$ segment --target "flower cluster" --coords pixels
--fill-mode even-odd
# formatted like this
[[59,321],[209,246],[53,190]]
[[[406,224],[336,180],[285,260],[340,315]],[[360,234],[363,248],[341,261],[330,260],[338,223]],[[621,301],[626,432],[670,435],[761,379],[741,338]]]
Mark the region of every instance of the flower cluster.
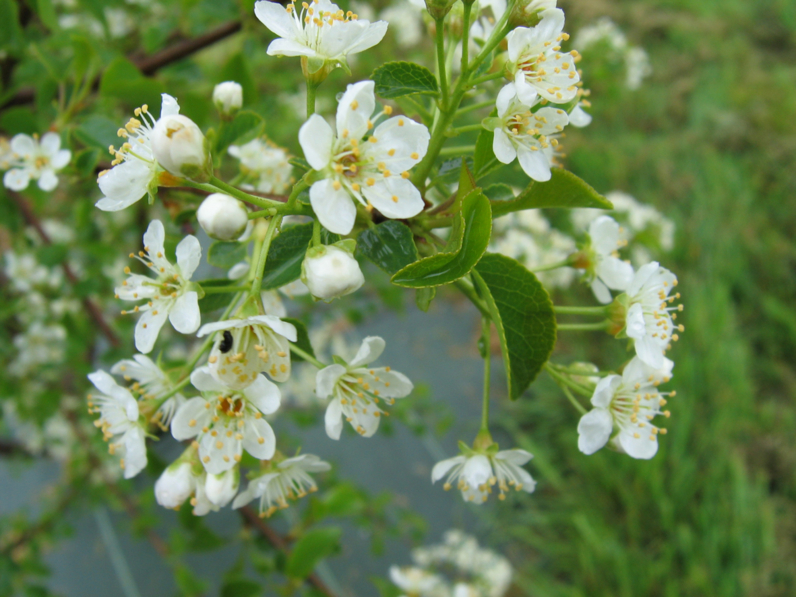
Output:
[[392,566],[389,572],[392,582],[407,595],[422,597],[503,597],[511,586],[513,572],[512,567],[507,559],[491,550],[480,547],[476,539],[456,529],[445,532],[442,544],[413,549],[411,556],[416,565],[407,567]]

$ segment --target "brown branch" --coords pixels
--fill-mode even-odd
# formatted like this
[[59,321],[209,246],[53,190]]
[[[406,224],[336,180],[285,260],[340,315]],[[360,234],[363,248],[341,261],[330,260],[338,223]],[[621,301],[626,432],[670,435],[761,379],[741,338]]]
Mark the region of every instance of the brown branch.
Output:
[[[248,523],[259,531],[266,539],[270,543],[279,550],[287,553],[288,544],[287,540],[263,521],[251,507],[247,506],[240,509],[240,514]],[[322,594],[328,597],[336,597],[330,588],[319,578],[317,574],[313,573],[306,578],[306,581]]]
[[34,455],[29,450],[20,444],[7,440],[0,440],[0,456],[23,456],[30,457]]
[[[20,209],[26,222],[35,229],[44,244],[49,245],[53,243],[43,228],[33,209],[26,199],[17,193],[7,190],[7,193]],[[107,322],[98,306],[87,297],[83,297],[81,301],[83,305],[93,318],[103,334],[113,347],[119,347],[121,343],[118,337]],[[72,270],[68,263],[64,260],[62,267],[65,275],[72,286],[78,285],[79,280]]]
[[[146,76],[151,76],[162,68],[171,64],[240,31],[242,27],[242,22],[238,20],[226,23],[198,37],[183,40],[150,56],[137,60],[131,60],[138,69]],[[0,107],[4,108],[32,103],[35,98],[35,88],[24,88],[19,91],[4,104]],[[96,90],[99,86],[101,75],[97,75],[92,83],[92,88]]]

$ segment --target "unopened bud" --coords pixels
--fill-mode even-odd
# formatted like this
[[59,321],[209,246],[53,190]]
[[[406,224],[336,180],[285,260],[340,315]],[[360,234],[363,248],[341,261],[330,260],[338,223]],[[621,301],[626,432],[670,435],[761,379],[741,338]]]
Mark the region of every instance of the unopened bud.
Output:
[[205,182],[209,180],[213,171],[212,161],[207,141],[199,127],[190,119],[184,116],[177,114],[163,117],[156,123],[152,135],[152,149],[156,159],[162,167],[173,175],[187,178],[197,182]]
[[155,483],[154,489],[157,502],[163,507],[172,509],[181,506],[190,496],[193,492],[193,478],[191,470],[191,463],[183,461],[177,461],[166,469]]
[[223,241],[231,241],[236,240],[243,235],[249,223],[248,212],[244,204],[233,197],[220,193],[215,193],[208,196],[200,206],[197,212],[197,218],[200,225],[211,238]]
[[313,296],[327,302],[354,292],[364,284],[364,277],[357,261],[353,256],[353,248],[347,240],[335,245],[311,247],[307,252],[302,267],[302,280],[307,286]]
[[230,117],[236,113],[242,107],[243,99],[243,92],[242,87],[239,83],[232,81],[228,81],[216,85],[213,92],[212,98],[215,105],[222,117]]
[[538,24],[542,18],[541,14],[543,11],[556,8],[556,0],[517,0],[512,7],[509,17],[509,24],[513,27],[532,27]]
[[456,0],[425,0],[427,10],[432,17],[436,20],[444,18],[451,9]]
[[234,498],[239,486],[240,476],[239,469],[236,467],[218,475],[208,474],[205,484],[205,491],[207,499],[215,506],[220,507],[224,507]]

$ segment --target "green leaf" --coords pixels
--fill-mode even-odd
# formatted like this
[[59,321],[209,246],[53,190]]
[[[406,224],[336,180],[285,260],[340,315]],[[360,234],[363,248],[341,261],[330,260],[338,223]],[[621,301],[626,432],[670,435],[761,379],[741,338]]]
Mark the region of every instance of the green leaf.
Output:
[[35,4],[38,15],[44,25],[51,30],[58,30],[58,21],[52,0],[36,0]]
[[258,91],[250,63],[250,58],[244,52],[238,52],[231,57],[218,75],[217,82],[230,81],[236,81],[241,85],[243,92],[243,102],[244,106],[249,106],[256,103],[258,99]]
[[106,156],[109,145],[113,144],[118,147],[125,141],[117,136],[117,132],[119,129],[119,122],[115,121],[103,116],[94,115],[89,117],[76,128],[72,132],[75,138],[86,146],[99,148]]
[[529,209],[546,208],[586,208],[613,209],[613,205],[584,181],[570,172],[559,168],[553,168],[551,180],[543,183],[533,181],[513,200],[492,202],[492,209],[493,217],[498,217],[512,212]]
[[502,163],[498,161],[494,154],[493,147],[494,133],[491,131],[481,130],[477,139],[474,154],[473,172],[476,180],[482,178],[503,165]]
[[311,530],[302,536],[296,543],[288,558],[285,572],[290,578],[303,579],[310,575],[319,561],[339,551],[342,532],[339,527],[325,527]]
[[97,148],[88,148],[78,153],[75,158],[74,162],[74,166],[78,173],[84,178],[89,178],[93,173],[98,163],[101,156],[101,151]]
[[31,134],[39,132],[39,125],[34,111],[29,108],[21,106],[17,106],[5,110],[0,117],[0,126],[6,132],[11,135],[20,133]]
[[555,344],[557,328],[553,305],[547,292],[536,276],[515,260],[502,255],[489,253],[484,256],[472,272],[480,293],[486,302],[499,336],[506,373],[509,397],[513,400],[521,396],[548,360]]
[[256,113],[251,111],[240,111],[231,122],[224,122],[220,128],[216,145],[215,152],[219,154],[235,142],[245,143],[262,134],[265,124],[264,119]]
[[253,597],[262,594],[263,588],[261,585],[253,581],[245,579],[238,579],[227,582],[221,587],[220,596],[223,597]]
[[[227,307],[235,295],[235,293],[217,293],[213,294],[208,294],[199,301],[200,313],[208,313],[223,308]],[[232,286],[235,282],[226,278],[214,279],[203,280],[198,283],[204,288]]]
[[18,5],[15,0],[0,0],[0,21],[3,25],[0,29],[0,47],[5,49],[16,48],[20,45],[23,39],[23,34],[19,22]]
[[108,66],[103,75],[100,84],[100,94],[104,97],[112,97],[123,101],[130,106],[137,106],[145,104],[153,107],[153,112],[159,114],[159,108],[161,104],[161,95],[165,90],[164,84],[160,81],[144,77],[136,67],[125,58],[119,57]]
[[312,168],[307,161],[301,158],[297,157],[291,157],[288,161],[291,165],[304,171],[308,171],[312,170]]
[[489,203],[480,189],[474,189],[462,200],[462,208],[456,217],[459,222],[454,225],[448,247],[449,251],[421,259],[397,272],[392,278],[392,282],[400,286],[414,288],[431,287],[451,283],[466,275],[478,262],[486,250],[491,236],[492,220]]
[[429,287],[425,288],[421,288],[417,289],[415,298],[417,307],[424,312],[428,312],[431,304],[436,295],[436,287]]
[[[297,340],[294,344],[300,349],[312,356],[315,357],[314,350],[311,343],[306,325],[300,320],[292,318],[282,318],[282,320],[295,326],[297,331]],[[293,362],[301,362],[305,360],[296,354],[292,354],[291,358]]]
[[312,237],[312,223],[306,223],[285,228],[272,242],[266,262],[262,284],[264,290],[276,289],[298,279],[301,274],[301,266],[307,249]]
[[73,34],[71,37],[71,42],[73,49],[73,58],[71,67],[76,81],[80,82],[87,72],[92,62],[96,58],[96,53],[93,47],[87,38],[81,35]]
[[212,244],[208,251],[207,260],[210,265],[224,269],[228,269],[245,260],[247,256],[247,243],[218,241]]
[[509,185],[502,183],[496,183],[483,189],[483,191],[486,196],[491,202],[502,201],[512,201],[515,197],[513,190]]
[[418,260],[418,255],[412,232],[405,224],[393,220],[389,220],[364,231],[359,235],[357,243],[358,250],[374,263],[389,274],[393,274],[402,268]]
[[417,64],[408,62],[389,62],[376,69],[370,77],[375,83],[376,94],[385,99],[393,99],[413,94],[438,94],[438,86],[436,78],[432,72],[426,68]]

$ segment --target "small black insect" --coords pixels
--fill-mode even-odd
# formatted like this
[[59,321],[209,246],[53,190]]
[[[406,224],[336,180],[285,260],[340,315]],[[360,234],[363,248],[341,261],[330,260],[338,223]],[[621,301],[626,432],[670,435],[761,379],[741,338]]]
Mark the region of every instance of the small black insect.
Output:
[[232,349],[233,343],[233,337],[230,331],[227,330],[223,332],[223,338],[219,346],[220,351],[223,353],[228,353]]

